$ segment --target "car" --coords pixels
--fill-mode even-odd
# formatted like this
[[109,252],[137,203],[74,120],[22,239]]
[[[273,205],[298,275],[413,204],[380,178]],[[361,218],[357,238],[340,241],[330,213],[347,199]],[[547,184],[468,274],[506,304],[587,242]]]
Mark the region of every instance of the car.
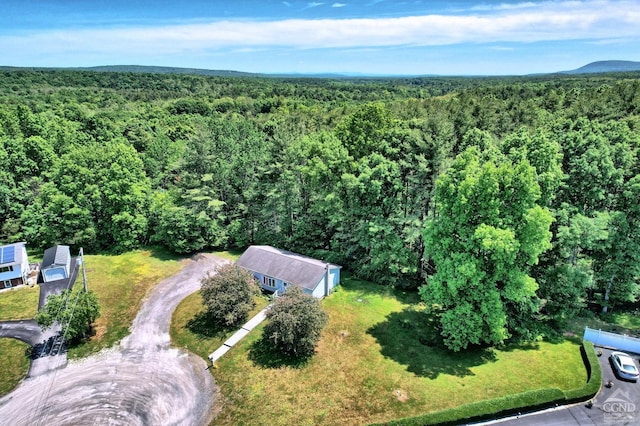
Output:
[[610,359],[612,363],[616,373],[620,378],[633,381],[637,381],[640,375],[639,371],[635,364],[633,360],[628,354],[621,352],[616,352],[610,353]]

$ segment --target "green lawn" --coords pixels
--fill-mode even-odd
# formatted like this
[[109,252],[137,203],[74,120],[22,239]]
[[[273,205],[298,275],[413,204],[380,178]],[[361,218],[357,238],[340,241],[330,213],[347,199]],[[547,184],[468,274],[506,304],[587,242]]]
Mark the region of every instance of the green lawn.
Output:
[[[173,313],[170,330],[173,345],[180,347],[185,348],[206,360],[210,354],[224,343],[236,330],[217,330],[209,325],[203,315],[205,311],[200,294],[196,292],[183,300]],[[256,306],[249,314],[248,318],[251,318],[261,310],[268,304],[268,300],[264,297],[256,297]]]
[[[105,255],[85,255],[85,264],[87,276],[88,288],[96,292],[101,306],[101,315],[95,323],[95,334],[87,342],[70,348],[69,357],[73,358],[82,357],[106,347],[111,346],[129,334],[129,329],[139,309],[144,298],[153,287],[163,279],[174,274],[182,268],[180,258],[162,251],[163,250],[139,250],[115,256]],[[80,278],[76,286],[81,283]]]
[[[416,295],[353,279],[345,279],[341,288],[322,302],[330,317],[315,356],[304,365],[291,365],[265,360],[259,343],[262,327],[258,328],[218,361],[217,368],[211,371],[222,391],[221,411],[213,424],[269,424],[273,425],[362,424],[378,422],[435,411],[471,402],[544,387],[556,387],[565,391],[582,386],[587,379],[578,344],[568,340],[557,343],[542,342],[521,346],[471,351],[455,354],[441,348],[433,323],[424,313]],[[205,358],[223,339],[200,346],[205,337],[186,336],[189,317],[199,311],[198,299],[194,298],[176,310],[172,332],[174,343],[188,347]]]
[[29,359],[25,353],[29,346],[21,341],[9,338],[0,338],[0,355],[3,361],[2,368],[0,371],[0,397],[11,391],[27,374],[29,366]]
[[37,312],[39,297],[39,286],[32,287],[26,286],[21,286],[0,292],[0,321],[22,319],[30,319],[34,318]]
[[[9,338],[0,338],[0,356],[3,360],[3,366],[0,370],[0,396],[4,395],[10,391],[26,376],[29,366],[29,360],[25,352],[29,346],[26,344],[17,340]],[[39,287],[20,286],[7,291],[0,292],[0,321],[22,319],[32,319],[37,312],[39,296]]]

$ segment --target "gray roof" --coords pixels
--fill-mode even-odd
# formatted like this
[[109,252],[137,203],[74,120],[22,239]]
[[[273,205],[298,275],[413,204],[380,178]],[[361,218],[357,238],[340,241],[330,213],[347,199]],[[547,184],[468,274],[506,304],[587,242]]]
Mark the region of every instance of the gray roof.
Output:
[[41,269],[43,269],[53,265],[62,265],[66,266],[70,259],[71,258],[69,246],[63,245],[56,245],[56,246],[49,248],[44,252],[43,259],[41,265]]
[[253,272],[255,272],[312,290],[317,286],[324,274],[327,266],[331,269],[341,268],[340,266],[323,262],[323,261],[269,246],[250,246],[237,261],[238,265]]
[[9,244],[0,246],[0,250],[4,253],[0,257],[2,261],[0,264],[5,265],[20,265],[23,260],[23,252],[22,248],[26,245],[26,242],[19,242],[17,243]]

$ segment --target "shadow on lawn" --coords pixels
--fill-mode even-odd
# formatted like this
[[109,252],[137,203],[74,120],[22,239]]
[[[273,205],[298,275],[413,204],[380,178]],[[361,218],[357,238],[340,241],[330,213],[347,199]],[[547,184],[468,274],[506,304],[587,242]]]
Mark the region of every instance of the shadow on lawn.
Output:
[[279,368],[283,367],[298,368],[302,368],[307,365],[312,356],[295,356],[283,354],[275,349],[271,343],[264,336],[253,343],[250,348],[249,355],[249,359],[257,366],[264,368]]
[[409,308],[399,312],[394,312],[387,316],[387,320],[377,324],[367,330],[368,334],[374,337],[381,346],[382,355],[407,366],[407,370],[419,376],[435,379],[441,374],[447,374],[461,377],[474,375],[470,368],[496,361],[495,352],[490,348],[472,348],[456,353],[445,348],[438,330],[437,322],[434,317],[427,314],[423,311]]
[[188,330],[197,335],[206,338],[223,338],[235,331],[239,327],[235,326],[226,326],[218,323],[209,316],[206,311],[203,311],[198,313],[191,319],[187,322],[186,326]]
[[350,292],[354,294],[354,300],[367,305],[369,297],[375,296],[392,297],[404,304],[415,304],[420,303],[421,299],[416,290],[395,288],[389,285],[384,285],[363,280],[347,275],[342,277],[340,287],[346,288]]

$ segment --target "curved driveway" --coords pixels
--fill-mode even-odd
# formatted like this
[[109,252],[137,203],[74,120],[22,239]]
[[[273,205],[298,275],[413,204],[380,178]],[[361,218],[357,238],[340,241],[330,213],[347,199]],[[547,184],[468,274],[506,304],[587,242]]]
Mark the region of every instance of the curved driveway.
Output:
[[17,339],[33,346],[44,341],[42,330],[35,320],[15,320],[13,321],[4,321],[0,322],[0,337],[8,337]]
[[203,359],[182,350],[170,347],[169,326],[172,312],[182,299],[200,288],[200,279],[216,265],[226,261],[221,258],[210,255],[197,255],[179,273],[161,282],[145,301],[133,324],[131,332],[118,346],[81,360],[70,362],[66,368],[27,379],[11,393],[0,399],[0,419],[8,420],[11,425],[179,425],[206,425],[211,421],[217,389]]

